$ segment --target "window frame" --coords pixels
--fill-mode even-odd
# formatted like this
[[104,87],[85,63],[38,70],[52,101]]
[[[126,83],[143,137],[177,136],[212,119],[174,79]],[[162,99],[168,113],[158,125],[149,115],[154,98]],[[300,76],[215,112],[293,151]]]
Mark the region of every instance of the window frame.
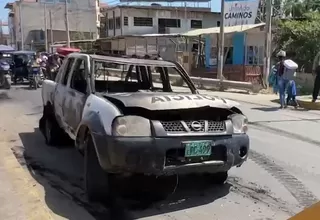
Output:
[[[72,73],[70,77],[69,75],[68,86],[69,88],[83,94],[86,94],[88,91],[89,87],[87,79],[87,73],[86,60],[83,58],[79,58],[81,57],[77,58],[76,58],[72,69]],[[78,67],[77,69],[77,63],[78,61],[83,62],[84,68],[83,67],[84,71],[84,79],[86,83],[86,89],[85,93],[81,92],[78,90],[74,88],[73,89],[73,84],[72,84],[74,77],[77,73],[79,69]],[[79,67],[81,66],[81,62],[79,66]]]
[[123,26],[129,26],[129,17],[125,16],[123,18]]
[[[133,26],[138,27],[153,27],[153,17],[133,17]],[[143,22],[143,19],[147,19],[146,20],[144,20],[148,22]],[[151,20],[151,24],[150,26],[150,22]],[[139,23],[141,24],[138,24]]]
[[121,17],[116,17],[115,20],[115,29],[120,29],[121,27]]
[[[63,69],[63,71],[64,71],[60,80],[61,80],[61,84],[65,86],[69,85],[68,84],[70,73],[73,69],[74,64],[76,59],[73,57],[69,57],[67,61]],[[66,79],[66,83],[65,81]]]
[[[191,21],[190,19],[190,28],[193,29],[202,29],[203,27],[203,25],[202,20],[196,20],[192,19]],[[199,22],[199,25],[196,24]]]

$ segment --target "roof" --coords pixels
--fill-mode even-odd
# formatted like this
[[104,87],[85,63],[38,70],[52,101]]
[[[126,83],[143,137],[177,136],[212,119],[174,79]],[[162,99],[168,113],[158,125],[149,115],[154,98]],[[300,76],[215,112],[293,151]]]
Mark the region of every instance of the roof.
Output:
[[139,37],[137,38],[158,37],[181,37],[182,35],[183,34],[175,33],[172,33],[168,34],[147,34],[137,35],[139,34],[125,35],[113,36],[102,38],[97,39],[97,41],[105,40],[120,39],[131,38],[135,38]]
[[[248,31],[248,30],[263,26],[266,24],[264,23],[258,23],[260,24],[242,25],[230,26],[224,27],[224,33],[226,33],[243,32]],[[191,37],[196,36],[209,34],[213,34],[220,33],[220,27],[215,27],[211,28],[208,28],[192,30],[187,32],[181,35]]]
[[97,55],[90,55],[90,56],[92,59],[104,61],[104,60],[109,61],[113,60],[112,61],[123,64],[137,64],[149,66],[160,66],[173,67],[177,66],[173,63],[168,61],[157,60],[147,59],[129,58],[116,57]]
[[146,6],[138,5],[117,5],[115,6],[110,6],[106,9],[119,8],[138,9],[158,10],[163,10],[182,11],[195,12],[204,13],[221,14],[220,12],[211,12],[211,8],[209,7],[182,7],[176,6],[178,7],[170,6],[154,6],[150,5]]
[[34,54],[37,52],[33,51],[16,51],[12,52],[12,54]]
[[13,3],[7,3],[4,8],[7,9],[12,9],[13,7]]

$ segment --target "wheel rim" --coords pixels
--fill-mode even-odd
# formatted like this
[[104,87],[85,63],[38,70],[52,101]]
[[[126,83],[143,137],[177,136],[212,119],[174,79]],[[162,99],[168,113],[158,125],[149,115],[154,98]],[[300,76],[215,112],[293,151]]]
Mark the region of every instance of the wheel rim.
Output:
[[51,139],[51,124],[49,120],[47,118],[46,123],[45,130],[47,142],[48,141],[52,140]]

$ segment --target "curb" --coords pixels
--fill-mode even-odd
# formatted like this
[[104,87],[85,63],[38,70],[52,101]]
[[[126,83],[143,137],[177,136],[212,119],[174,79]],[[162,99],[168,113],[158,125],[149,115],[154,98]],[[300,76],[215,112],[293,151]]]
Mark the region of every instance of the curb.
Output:
[[298,104],[303,108],[310,110],[320,110],[320,102],[311,102],[311,100],[299,99],[297,99]]

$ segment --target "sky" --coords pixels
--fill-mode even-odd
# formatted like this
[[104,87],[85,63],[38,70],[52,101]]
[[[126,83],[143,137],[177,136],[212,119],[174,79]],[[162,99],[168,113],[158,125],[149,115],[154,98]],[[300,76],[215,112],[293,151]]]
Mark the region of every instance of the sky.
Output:
[[[14,0],[0,0],[0,19],[3,21],[7,21],[8,17],[8,9],[4,9],[5,5],[9,2],[14,2]],[[220,5],[221,1],[219,0],[211,0],[211,7],[212,11],[218,12],[220,11],[221,3]],[[118,1],[114,0],[109,0],[107,1],[105,0],[100,1],[108,4],[113,5],[118,3]],[[8,33],[8,31],[7,27],[3,27],[3,29],[4,33]],[[162,5],[165,5],[165,3],[162,3]],[[178,3],[178,5],[181,5],[181,3]],[[148,4],[150,4],[149,2]]]

